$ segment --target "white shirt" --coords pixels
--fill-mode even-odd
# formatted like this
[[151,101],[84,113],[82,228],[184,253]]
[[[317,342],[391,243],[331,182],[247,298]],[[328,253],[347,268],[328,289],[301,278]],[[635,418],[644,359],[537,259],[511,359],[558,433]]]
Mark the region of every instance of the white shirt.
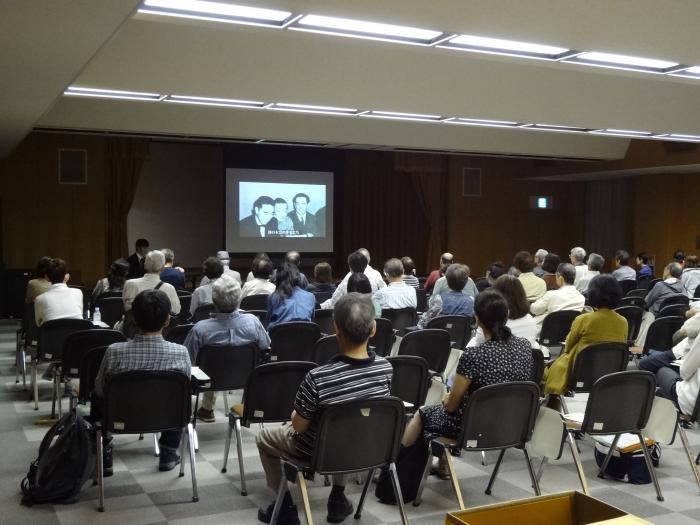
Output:
[[417,304],[416,293],[415,288],[406,285],[403,281],[397,282],[391,282],[388,286],[384,287],[373,293],[372,299],[377,302],[382,309],[393,309],[416,308]]
[[[353,272],[348,272],[339,285],[338,285],[331,298],[325,301],[321,305],[321,309],[332,309],[339,299],[347,293],[347,283]],[[369,265],[368,264],[363,273],[368,277],[373,293],[382,288],[387,287],[380,273]]]
[[700,338],[696,338],[688,353],[681,363],[680,370],[680,374],[682,381],[676,382],[676,391],[678,398],[678,404],[681,410],[684,414],[691,415],[693,412],[697,396],[700,391],[700,373],[697,372],[700,367]]
[[[124,304],[124,308],[126,311],[130,310],[133,300],[141,291],[148,290],[153,290],[160,282],[160,275],[155,273],[146,273],[144,277],[127,280],[124,286],[122,297]],[[168,283],[164,283],[158,288],[167,295],[171,303],[171,313],[176,314],[180,313],[181,307],[180,302],[174,287]]]
[[585,298],[573,285],[565,285],[558,289],[547,291],[543,296],[531,305],[530,312],[535,316],[534,319],[537,325],[538,333],[541,328],[542,323],[545,317],[550,313],[563,310],[571,310],[582,311],[585,302]]
[[577,269],[576,279],[575,280],[574,285],[579,292],[584,293],[587,291],[590,282],[595,276],[600,275],[600,271],[594,271],[590,270],[585,266],[583,271],[580,274]]
[[700,268],[687,268],[683,270],[681,277],[681,281],[687,293],[689,298],[693,298],[697,286],[700,285]]
[[700,310],[695,315],[686,320],[680,330],[684,330],[687,336],[673,347],[672,351],[677,359],[683,359],[694,343],[700,332]]
[[54,284],[45,292],[37,297],[34,302],[35,308],[35,319],[37,326],[41,326],[44,322],[59,319],[83,319],[83,295],[80,289],[70,288],[64,283]]
[[207,304],[212,304],[212,291],[214,283],[219,279],[213,279],[195,289],[192,294],[190,306],[190,314],[193,315],[199,306]]
[[[224,270],[223,275],[227,275],[231,277],[235,280],[238,281],[239,285],[242,285],[241,277],[239,272],[230,269],[227,264],[224,264]],[[209,278],[205,275],[200,281],[199,285],[201,286],[205,285],[209,282]]]
[[277,287],[267,279],[257,278],[253,278],[252,280],[248,280],[242,287],[241,299],[249,295],[266,294],[270,294],[274,292]]
[[[529,313],[519,319],[508,319],[506,326],[511,329],[512,335],[526,339],[530,342],[532,348],[538,349],[541,347],[537,341],[537,328],[534,319]],[[472,347],[480,345],[485,342],[483,331],[481,327],[478,327],[475,336],[471,339],[467,345],[467,347]]]

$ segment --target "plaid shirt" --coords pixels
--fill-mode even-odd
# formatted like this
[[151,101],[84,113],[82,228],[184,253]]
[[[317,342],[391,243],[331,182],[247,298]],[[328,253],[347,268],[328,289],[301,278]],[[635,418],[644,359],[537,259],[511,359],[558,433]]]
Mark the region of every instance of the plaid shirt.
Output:
[[98,396],[103,397],[103,390],[107,377],[118,373],[137,370],[150,371],[181,371],[189,377],[191,373],[191,364],[188,351],[184,346],[166,341],[160,335],[152,336],[136,335],[132,341],[120,343],[115,343],[109,346],[102,362],[95,381],[95,392]]

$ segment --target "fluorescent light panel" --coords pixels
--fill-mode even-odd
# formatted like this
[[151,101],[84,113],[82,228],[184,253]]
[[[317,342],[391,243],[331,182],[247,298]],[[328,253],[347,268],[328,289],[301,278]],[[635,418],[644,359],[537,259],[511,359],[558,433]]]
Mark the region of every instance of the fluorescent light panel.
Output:
[[678,67],[678,63],[662,60],[640,57],[609,53],[593,51],[595,52],[585,52],[564,60],[566,62],[610,68],[653,73],[665,73]]
[[576,52],[566,48],[532,43],[486,37],[471,35],[460,35],[437,47],[483,53],[529,58],[552,60],[558,60],[565,56],[569,56]]
[[557,125],[547,124],[535,124],[526,124],[520,127],[528,129],[543,131],[555,132],[574,133],[586,133],[592,130],[587,128],[568,126]]
[[671,76],[674,76],[695,79],[700,79],[700,66],[695,66],[687,68],[680,70],[675,71],[677,72],[673,72],[667,73]]
[[443,122],[454,124],[471,126],[490,127],[516,127],[520,125],[516,122],[510,121],[490,120],[482,119],[475,119],[452,117],[453,118],[443,119]]
[[175,95],[169,95],[163,100],[166,102],[173,103],[220,107],[229,107],[249,109],[260,109],[264,106],[264,102],[232,99],[191,96]]
[[440,122],[442,118],[438,115],[434,115],[386,111],[381,111],[371,110],[359,114],[359,116],[364,117],[383,119],[411,121],[432,122]]
[[266,107],[266,109],[295,112],[318,114],[325,114],[351,116],[356,114],[358,110],[351,108],[325,106],[307,105],[284,103],[276,103]]
[[159,15],[215,21],[272,27],[283,27],[292,16],[291,12],[285,11],[237,5],[233,4],[203,0],[145,0],[139,12]]
[[74,86],[70,86],[65,90],[64,95],[71,96],[77,96],[99,98],[103,98],[131,100],[157,101],[161,99],[161,95],[157,93],[105,89]]

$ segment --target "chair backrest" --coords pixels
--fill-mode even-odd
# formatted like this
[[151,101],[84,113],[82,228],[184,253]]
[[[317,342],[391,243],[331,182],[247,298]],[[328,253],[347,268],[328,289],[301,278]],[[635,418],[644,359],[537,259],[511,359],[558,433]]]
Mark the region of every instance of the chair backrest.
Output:
[[623,294],[624,295],[625,295],[630,291],[636,288],[637,284],[635,280],[627,279],[625,280],[619,281],[619,284],[622,290]]
[[175,326],[171,326],[164,330],[163,336],[165,340],[182,345],[192,328],[193,328],[194,324],[190,323],[188,324],[179,325]]
[[652,280],[652,276],[640,276],[637,280],[637,289],[643,289],[648,291],[649,287],[650,289],[650,284]]
[[480,277],[475,279],[475,285],[478,291],[480,292],[490,287],[491,285],[486,277]]
[[264,364],[256,367],[249,376],[244,390],[243,399],[244,412],[241,423],[245,426],[255,423],[289,421],[299,387],[307,374],[318,365],[314,363],[298,361],[286,361]]
[[99,302],[103,299],[110,298],[122,298],[123,296],[123,292],[121,291],[107,291],[98,296],[96,303],[97,306],[99,306]]
[[416,308],[417,312],[425,312],[427,309],[427,291],[422,287],[416,288],[416,294],[417,304]]
[[240,309],[248,311],[249,310],[267,310],[267,303],[269,298],[269,294],[255,294],[253,295],[249,295],[245,297],[241,300]]
[[211,313],[216,313],[216,308],[213,303],[201,304],[203,305],[198,306],[192,316],[191,323],[196,323],[202,320],[209,319]]
[[318,425],[310,467],[320,474],[335,472],[358,472],[380,467],[396,460],[404,427],[405,411],[403,403],[400,399],[393,397],[371,398],[326,406],[322,411]]
[[108,377],[105,385],[102,422],[104,431],[118,433],[153,433],[168,430],[181,430],[189,423],[191,414],[191,391],[190,378],[182,373],[173,371],[130,371],[116,374]]
[[649,327],[643,349],[643,353],[647,354],[649,350],[667,351],[673,348],[673,334],[681,328],[685,321],[683,317],[677,316],[672,317],[659,317],[654,320]]
[[602,342],[588,346],[580,351],[574,362],[573,368],[569,377],[569,389],[578,392],[589,392],[597,380],[605,375],[626,370],[628,359],[628,348],[625,343],[613,342]]
[[331,335],[336,333],[335,326],[333,320],[333,310],[329,309],[316,309],[314,315],[313,322],[318,325],[322,334],[327,335]]
[[671,304],[661,308],[658,314],[658,317],[685,317],[686,312],[691,308],[688,304]]
[[532,348],[533,364],[530,380],[538,385],[542,382],[545,366],[545,360],[543,352],[540,349]]
[[85,404],[90,400],[94,390],[95,380],[104,356],[108,347],[106,346],[93,348],[85,353],[82,358],[79,367],[79,377],[80,385],[78,397],[79,403]]
[[412,404],[414,409],[417,409],[425,403],[429,385],[429,371],[428,364],[422,357],[416,356],[405,355],[403,356],[396,356],[387,358],[393,369],[391,384],[391,395],[397,397],[401,400]]
[[406,327],[415,326],[417,323],[417,316],[416,309],[412,308],[404,308],[402,309],[386,309],[382,310],[382,318],[385,318],[391,321],[393,329],[401,336],[404,334]]
[[313,362],[315,345],[321,334],[319,326],[313,322],[303,321],[293,321],[295,322],[282,323],[273,327],[269,333],[271,341],[270,357],[271,361],[306,361]]
[[317,306],[321,304],[332,297],[333,293],[333,292],[324,291],[320,291],[318,292],[313,292],[316,302]]
[[256,343],[250,343],[242,346],[205,346],[199,349],[196,358],[196,365],[210,377],[210,386],[203,390],[219,391],[243,388],[248,380],[250,374],[260,361],[261,352]]
[[442,374],[447,364],[451,351],[451,340],[449,332],[443,329],[425,328],[427,329],[417,330],[406,334],[401,341],[397,355],[409,355],[418,356],[424,358],[428,364],[430,370]]
[[606,435],[632,432],[638,432],[646,426],[651,410],[656,387],[655,377],[651,372],[635,370],[613,373],[600,377],[593,386],[589,395],[581,430],[588,434],[602,434]]
[[93,329],[94,327],[91,321],[80,319],[56,319],[42,324],[38,330],[38,349],[37,354],[40,359],[47,359],[55,361],[59,361],[62,359],[65,339],[72,333],[79,331]]
[[34,341],[38,341],[38,327],[36,324],[34,303],[28,303],[30,304],[25,304],[23,321],[22,325],[26,335],[27,344],[30,344]]
[[452,346],[461,350],[465,348],[469,335],[471,335],[471,329],[473,325],[473,318],[468,316],[452,315],[440,315],[430,320],[425,328],[435,328],[444,329],[448,331],[450,335]]
[[623,297],[620,301],[620,306],[634,306],[644,308],[645,304],[644,297],[636,296],[628,296]]
[[190,309],[192,297],[191,294],[183,295],[177,294],[180,302],[181,308],[180,312],[175,320],[175,324],[183,324],[187,322],[190,316]]
[[689,298],[686,294],[682,293],[677,293],[679,294],[675,294],[667,296],[662,300],[659,306],[660,310],[671,305],[689,305]]
[[615,309],[615,312],[626,318],[628,325],[628,334],[627,339],[629,342],[636,340],[640,330],[643,313],[643,309],[638,306],[626,305],[628,306],[621,306]]
[[461,447],[471,450],[485,450],[500,449],[523,445],[528,442],[532,434],[539,406],[539,386],[531,381],[511,382],[489,385],[478,389],[469,395],[466,407],[464,408],[461,434],[458,443]]
[[83,358],[86,353],[94,348],[104,346],[108,346],[113,343],[124,342],[127,340],[122,333],[116,330],[108,329],[90,329],[71,333],[67,336],[64,343],[63,362],[62,371],[63,377],[78,378],[80,374],[80,365]]
[[328,335],[320,338],[316,343],[314,351],[314,362],[320,366],[325,364],[336,355],[340,354],[341,352],[338,340],[335,335]]
[[539,338],[539,342],[544,345],[559,345],[565,340],[571,328],[572,323],[581,312],[573,310],[561,310],[550,313],[544,317]]
[[388,356],[391,352],[395,337],[391,321],[384,318],[375,318],[376,327],[376,331],[374,336],[370,338],[368,345],[374,348],[375,353],[380,356]]
[[251,314],[256,316],[263,326],[266,326],[267,320],[267,311],[265,310],[245,310],[245,313]]
[[124,313],[124,304],[121,295],[118,297],[106,297],[102,295],[95,305],[100,308],[101,321],[112,327],[121,319]]
[[640,287],[642,288],[637,288],[633,289],[628,292],[627,291],[626,297],[638,297],[645,298],[648,293],[648,289],[645,287]]
[[700,286],[697,286],[695,289],[693,297],[695,299],[700,298]]
[[650,280],[648,284],[648,288],[651,289],[659,282],[661,282],[664,280],[660,278],[654,278]]

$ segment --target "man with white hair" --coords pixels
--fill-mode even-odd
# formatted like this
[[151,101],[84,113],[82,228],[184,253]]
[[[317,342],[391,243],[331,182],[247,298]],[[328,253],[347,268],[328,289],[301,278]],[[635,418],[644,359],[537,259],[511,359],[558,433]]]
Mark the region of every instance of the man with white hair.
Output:
[[535,252],[534,257],[535,266],[533,272],[536,276],[541,278],[546,272],[542,269],[542,265],[546,256],[548,255],[548,251],[544,249],[540,248]]
[[145,273],[143,277],[127,280],[125,283],[122,296],[125,311],[129,311],[134,298],[142,291],[146,290],[159,289],[165,293],[170,301],[171,305],[171,314],[179,314],[181,307],[180,302],[175,288],[170,284],[162,282],[160,278],[160,274],[165,265],[165,255],[160,251],[154,250],[147,253],[144,258],[144,269]]
[[579,272],[577,267],[576,272],[576,276],[574,284],[577,290],[582,294],[587,292],[590,281],[596,276],[599,275],[605,263],[604,257],[596,253],[591,253],[588,258],[588,264],[582,268],[586,268],[584,272]]
[[369,280],[373,293],[385,287],[386,283],[379,272],[372,268],[369,264],[369,252],[366,248],[361,248],[350,254],[348,258],[348,266],[350,270],[345,276],[334,292],[331,298],[321,303],[321,309],[332,309],[341,297],[347,294],[347,284],[350,277],[353,273],[363,273]]
[[587,267],[585,263],[586,252],[584,248],[580,247],[575,247],[571,249],[569,257],[572,265],[573,264],[576,270],[576,279],[578,280],[581,275],[587,271]]
[[[261,351],[270,347],[270,338],[262,325],[256,316],[238,311],[241,298],[241,287],[238,281],[227,275],[223,275],[216,280],[211,287],[211,296],[217,312],[207,319],[197,322],[187,336],[184,345],[189,351],[192,362],[196,363],[197,354],[203,346],[240,346],[255,343]],[[203,394],[202,404],[195,415],[198,419],[207,423],[215,421],[214,408],[216,397],[216,392],[207,392]]]
[[[238,281],[239,285],[243,285],[242,284],[240,273],[236,271],[229,268],[230,260],[230,256],[228,251],[223,250],[217,252],[216,256],[221,262],[223,266],[223,275],[227,275]],[[200,286],[206,285],[209,281],[209,277],[204,276],[200,282]]]

